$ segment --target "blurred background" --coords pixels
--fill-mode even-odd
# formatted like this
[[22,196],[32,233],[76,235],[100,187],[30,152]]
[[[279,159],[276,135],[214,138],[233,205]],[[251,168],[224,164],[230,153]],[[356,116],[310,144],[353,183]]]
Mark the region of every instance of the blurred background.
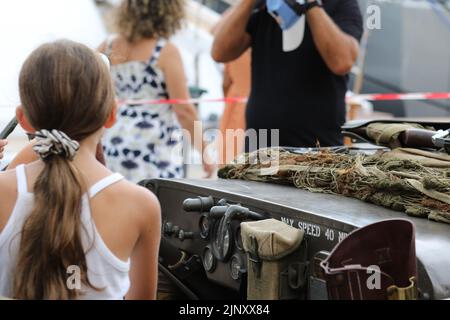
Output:
[[[450,92],[450,0],[359,0],[362,12],[366,17],[368,5],[377,5],[381,10],[381,30],[366,30],[366,40],[362,44],[364,53],[352,73],[350,89],[358,93]],[[112,32],[111,12],[122,0],[15,0],[0,2],[0,37],[2,44],[0,64],[0,128],[2,129],[14,115],[14,109],[18,104],[17,79],[21,65],[28,54],[42,42],[62,38],[76,40],[95,48]],[[222,98],[223,67],[212,60],[210,53],[213,37],[210,32],[220,19],[220,15],[232,4],[238,0],[187,0],[187,17],[184,28],[172,40],[181,50],[193,97]],[[365,102],[358,111],[357,118],[386,117],[419,117],[450,118],[450,100],[430,101],[388,101],[372,103]],[[223,103],[203,103],[198,106],[206,128],[217,128],[224,107]],[[18,128],[11,137],[6,162],[26,143],[25,135]]]

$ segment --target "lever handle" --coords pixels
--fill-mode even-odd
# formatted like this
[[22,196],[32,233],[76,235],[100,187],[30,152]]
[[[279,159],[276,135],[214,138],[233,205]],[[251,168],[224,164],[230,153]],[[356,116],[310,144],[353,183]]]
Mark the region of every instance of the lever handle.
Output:
[[208,218],[213,219],[219,219],[223,217],[227,211],[228,210],[228,206],[214,206],[216,207],[212,207],[209,214],[208,213]]

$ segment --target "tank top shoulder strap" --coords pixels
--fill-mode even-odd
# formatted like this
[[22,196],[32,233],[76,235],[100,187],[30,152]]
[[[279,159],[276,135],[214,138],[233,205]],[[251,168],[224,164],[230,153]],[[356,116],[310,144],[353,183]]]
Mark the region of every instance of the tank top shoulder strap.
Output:
[[96,196],[102,191],[116,183],[123,180],[124,178],[123,176],[117,173],[112,175],[111,175],[101,180],[91,187],[89,191],[89,198],[92,199]]
[[109,59],[112,53],[114,40],[116,39],[116,35],[110,35],[106,40],[106,47],[104,52],[103,52]]
[[158,40],[155,48],[149,62],[152,65],[156,64],[158,61],[160,57],[162,51],[166,45],[167,44],[167,40],[162,38]]
[[[22,225],[26,218],[29,213],[29,203],[25,200],[25,196],[27,196],[28,191],[26,174],[24,165],[19,165],[15,170],[17,181],[18,196],[13,210],[6,224],[2,230],[0,230],[0,275],[2,263],[6,263],[6,266],[8,261],[6,262],[1,261],[2,252],[1,251],[4,247],[4,245],[11,242],[16,234],[20,233]],[[7,259],[11,258],[10,253],[7,257],[2,256]]]
[[20,194],[24,194],[28,193],[28,187],[26,174],[25,165],[22,164],[22,165],[17,166],[16,170],[17,182],[18,193]]

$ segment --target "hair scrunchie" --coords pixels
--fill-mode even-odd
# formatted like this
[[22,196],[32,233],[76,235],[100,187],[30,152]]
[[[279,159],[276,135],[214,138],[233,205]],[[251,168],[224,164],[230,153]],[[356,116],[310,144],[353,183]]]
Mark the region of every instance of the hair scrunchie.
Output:
[[35,138],[36,142],[33,148],[34,152],[36,152],[41,159],[45,160],[54,155],[59,156],[66,158],[71,161],[74,159],[80,148],[80,146],[78,142],[71,139],[63,132],[56,130],[43,130],[36,132]]

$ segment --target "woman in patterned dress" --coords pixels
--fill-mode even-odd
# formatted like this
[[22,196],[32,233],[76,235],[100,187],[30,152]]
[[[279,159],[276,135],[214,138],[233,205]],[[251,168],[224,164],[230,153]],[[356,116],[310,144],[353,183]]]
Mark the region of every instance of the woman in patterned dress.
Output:
[[[119,100],[189,99],[189,93],[181,56],[177,48],[167,40],[171,36],[180,28],[184,14],[184,0],[124,0],[118,11],[116,24],[119,34],[106,40],[99,49],[109,57],[112,65],[111,70],[117,94]],[[149,178],[180,178],[184,177],[182,152],[183,144],[183,136],[180,129],[186,129],[193,138],[203,133],[194,126],[198,118],[195,107],[189,104],[183,105],[129,105],[123,104],[118,107],[117,124],[107,132],[103,140],[107,165],[113,171],[121,173],[130,181],[137,182]],[[204,161],[204,169],[209,177],[213,174],[214,166]],[[195,147],[200,150],[204,150],[205,144],[200,142]]]

